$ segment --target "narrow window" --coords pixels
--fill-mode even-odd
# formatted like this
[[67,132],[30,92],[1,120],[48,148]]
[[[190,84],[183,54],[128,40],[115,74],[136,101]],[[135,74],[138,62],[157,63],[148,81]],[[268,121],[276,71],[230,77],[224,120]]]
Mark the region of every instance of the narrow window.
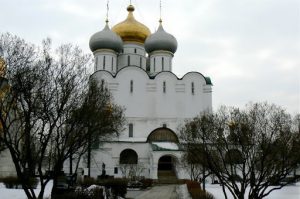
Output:
[[154,57],[154,73],[156,70],[156,59]]
[[114,174],[118,174],[118,167],[114,167]]
[[163,93],[166,93],[166,82],[164,80],[163,85]]
[[133,93],[133,80],[131,80],[130,83],[130,93]]
[[95,61],[96,71],[98,68],[98,58],[97,56]]
[[142,57],[140,57],[140,67],[142,67]]
[[103,60],[103,68],[105,71],[106,58],[104,55]]
[[164,57],[162,57],[162,71],[164,71]]
[[130,64],[130,56],[128,56],[128,61],[127,59],[128,63],[128,67]]
[[129,125],[129,137],[133,137],[133,124],[131,122]]
[[167,124],[164,123],[163,126],[165,129],[167,126]]
[[138,50],[134,49],[134,53],[137,53],[137,51]]
[[104,90],[105,82],[103,78],[101,81],[101,91],[103,91]]
[[194,94],[194,82],[192,82],[191,85],[191,90],[193,96]]
[[114,71],[114,61],[113,56],[111,61],[112,63],[112,71]]

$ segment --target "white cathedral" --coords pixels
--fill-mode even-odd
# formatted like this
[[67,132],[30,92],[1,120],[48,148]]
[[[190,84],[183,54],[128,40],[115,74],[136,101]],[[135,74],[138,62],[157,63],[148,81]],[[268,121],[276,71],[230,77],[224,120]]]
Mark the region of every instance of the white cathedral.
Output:
[[[124,165],[136,165],[139,169],[139,176],[157,180],[164,171],[172,172],[178,178],[187,178],[184,166],[180,164],[182,151],[178,137],[178,128],[185,120],[196,116],[203,111],[212,111],[212,84],[209,78],[198,72],[189,72],[179,79],[172,71],[172,61],[177,48],[177,41],[175,37],[165,31],[160,20],[158,30],[151,34],[150,30],[143,24],[134,19],[134,6],[130,5],[127,8],[128,14],[127,18],[110,29],[107,20],[104,29],[91,36],[89,44],[95,60],[94,71],[91,77],[96,79],[107,87],[112,94],[115,103],[126,108],[125,115],[127,122],[127,126],[117,139],[101,144],[99,150],[94,150],[91,166],[91,174],[94,178],[102,173],[102,165],[105,165],[106,174],[116,177],[124,176]],[[83,169],[87,164],[82,164]]]

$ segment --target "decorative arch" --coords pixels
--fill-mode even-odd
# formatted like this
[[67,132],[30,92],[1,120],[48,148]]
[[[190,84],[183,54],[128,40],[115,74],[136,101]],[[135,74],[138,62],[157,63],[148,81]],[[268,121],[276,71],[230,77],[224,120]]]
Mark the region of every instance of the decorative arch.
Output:
[[137,164],[138,162],[138,156],[136,152],[137,151],[135,151],[131,149],[126,149],[124,150],[120,153],[119,165],[120,164]]
[[152,131],[149,135],[147,139],[147,142],[172,142],[179,143],[179,140],[177,136],[172,130],[168,128],[162,127],[163,128],[158,128]]

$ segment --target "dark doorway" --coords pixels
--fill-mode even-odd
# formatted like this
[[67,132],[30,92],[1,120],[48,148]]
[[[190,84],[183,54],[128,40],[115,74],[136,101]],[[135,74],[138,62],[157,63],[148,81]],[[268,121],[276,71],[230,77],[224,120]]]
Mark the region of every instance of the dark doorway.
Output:
[[172,184],[177,182],[177,179],[175,171],[175,158],[169,155],[165,155],[160,158],[158,162],[158,175],[159,183],[166,184]]
[[169,170],[173,170],[172,157],[170,156],[163,156],[159,159],[158,166],[158,170],[166,171]]

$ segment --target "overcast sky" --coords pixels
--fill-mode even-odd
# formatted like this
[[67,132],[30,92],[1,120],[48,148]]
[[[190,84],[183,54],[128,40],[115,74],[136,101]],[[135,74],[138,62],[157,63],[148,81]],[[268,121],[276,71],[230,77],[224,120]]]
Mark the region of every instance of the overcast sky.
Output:
[[[178,49],[175,53],[173,71],[179,77],[190,71],[197,71],[212,78],[213,85],[213,105],[216,110],[221,104],[242,107],[250,101],[257,102],[266,101],[280,105],[293,114],[300,111],[300,0],[294,0],[162,0],[162,16],[164,29],[175,36],[178,42]],[[1,4],[0,19],[0,32],[9,32],[17,35],[32,43],[39,45],[44,38],[51,37],[55,46],[63,43],[72,43],[80,46],[85,52],[90,53],[88,45],[90,36],[104,27],[106,12],[106,0],[0,0]],[[152,33],[157,28],[159,16],[159,0],[131,0],[136,9],[134,13],[137,20],[147,25]],[[127,15],[126,8],[130,0],[110,0],[109,18],[111,27],[124,19]]]

